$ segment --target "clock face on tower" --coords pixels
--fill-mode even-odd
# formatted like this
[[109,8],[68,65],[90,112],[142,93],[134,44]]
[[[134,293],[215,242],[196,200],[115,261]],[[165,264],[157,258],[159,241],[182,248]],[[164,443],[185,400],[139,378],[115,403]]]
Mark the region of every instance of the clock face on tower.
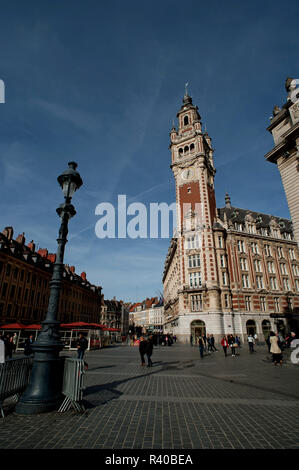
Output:
[[182,173],[182,179],[187,180],[191,180],[189,179],[193,178],[194,174],[194,170],[189,168],[187,169],[185,169]]

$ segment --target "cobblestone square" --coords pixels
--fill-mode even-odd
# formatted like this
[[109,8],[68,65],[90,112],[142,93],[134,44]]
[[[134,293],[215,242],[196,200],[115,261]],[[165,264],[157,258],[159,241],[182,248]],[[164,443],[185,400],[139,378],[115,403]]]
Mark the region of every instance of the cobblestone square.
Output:
[[153,355],[154,366],[150,368],[140,366],[138,348],[121,345],[100,350],[87,352],[85,358],[89,366],[85,379],[84,403],[86,410],[82,415],[72,410],[62,413],[55,412],[33,416],[22,416],[14,414],[9,400],[5,406],[6,417],[1,420],[0,435],[0,449],[247,449],[299,449],[299,392],[298,388],[299,368],[288,361],[281,367],[275,368],[265,346],[257,346],[255,353],[250,354],[246,345],[239,350],[236,357],[229,356],[225,358],[221,350],[200,358],[198,348],[175,343],[172,347],[155,347]]

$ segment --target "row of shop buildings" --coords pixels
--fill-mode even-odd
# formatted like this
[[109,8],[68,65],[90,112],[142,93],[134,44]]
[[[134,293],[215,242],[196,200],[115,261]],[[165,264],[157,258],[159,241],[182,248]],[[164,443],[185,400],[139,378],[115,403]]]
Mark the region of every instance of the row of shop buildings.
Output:
[[132,330],[137,329],[144,333],[148,332],[159,333],[163,332],[164,318],[164,305],[162,297],[151,297],[153,298],[148,298],[140,302],[135,303],[130,306],[129,315],[130,329]]
[[[45,319],[48,305],[50,291],[48,282],[52,279],[53,268],[56,258],[55,254],[49,253],[47,249],[36,249],[35,243],[31,241],[27,245],[24,233],[19,235],[14,240],[12,227],[6,227],[0,235],[0,326],[12,323],[20,323],[24,325],[38,324]],[[77,274],[74,266],[65,265],[63,273],[63,285],[60,297],[58,313],[58,320],[62,323],[76,323],[80,322],[100,324],[104,327],[115,329],[124,334],[128,334],[129,322],[129,311],[125,303],[115,299],[105,300],[101,286],[97,286],[89,282],[85,272]]]

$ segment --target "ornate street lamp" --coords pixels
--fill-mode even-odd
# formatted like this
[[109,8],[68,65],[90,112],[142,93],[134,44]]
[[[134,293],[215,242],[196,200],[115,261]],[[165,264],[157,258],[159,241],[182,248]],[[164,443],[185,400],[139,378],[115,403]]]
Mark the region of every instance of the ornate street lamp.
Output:
[[33,366],[29,385],[21,397],[16,407],[16,413],[21,414],[35,414],[54,410],[58,408],[62,399],[61,391],[62,385],[62,362],[59,357],[59,353],[63,348],[59,332],[60,323],[57,319],[60,293],[62,287],[64,250],[67,242],[68,226],[68,220],[76,214],[75,207],[71,204],[71,200],[74,193],[82,184],[82,180],[79,174],[76,170],[77,166],[76,162],[69,162],[69,168],[65,171],[57,178],[65,197],[65,202],[58,207],[57,212],[61,220],[59,233],[57,254],[53,269],[52,279],[50,282],[50,293],[48,309],[46,318],[42,323],[42,329],[36,341],[32,347],[34,354]]

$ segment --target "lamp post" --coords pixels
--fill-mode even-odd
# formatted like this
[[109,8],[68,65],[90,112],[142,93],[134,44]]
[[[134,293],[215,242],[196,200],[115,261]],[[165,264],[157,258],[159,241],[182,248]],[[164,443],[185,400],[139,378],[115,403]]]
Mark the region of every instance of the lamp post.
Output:
[[60,337],[59,329],[60,323],[57,319],[58,308],[63,276],[64,262],[63,264],[65,246],[67,242],[68,226],[68,220],[76,214],[75,207],[71,204],[71,200],[74,193],[83,183],[79,174],[76,170],[77,166],[76,162],[69,162],[69,168],[60,175],[57,179],[62,189],[66,201],[56,210],[60,218],[61,222],[59,232],[57,254],[53,269],[53,274],[50,283],[50,292],[48,308],[46,318],[42,323],[42,329],[35,343],[33,343],[32,349],[34,353],[33,365],[29,385],[21,397],[16,407],[16,413],[21,414],[34,414],[51,411],[57,409],[61,402],[62,370],[61,361],[59,354],[63,347]]

